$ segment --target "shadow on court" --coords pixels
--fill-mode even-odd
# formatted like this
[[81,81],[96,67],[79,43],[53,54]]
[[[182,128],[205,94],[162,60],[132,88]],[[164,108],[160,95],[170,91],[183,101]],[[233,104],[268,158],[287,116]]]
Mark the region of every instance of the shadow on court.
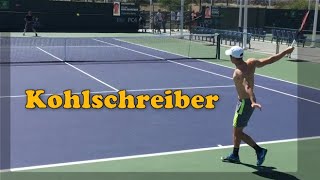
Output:
[[286,61],[293,62],[298,62],[296,63],[301,62],[311,62],[307,60],[301,60],[297,59],[299,60],[291,59]]
[[276,169],[275,167],[271,167],[261,166],[260,167],[249,164],[243,163],[239,163],[242,165],[255,169],[256,171],[252,173],[258,176],[269,179],[277,180],[281,179],[286,180],[299,180],[298,178],[290,174],[289,174],[282,172],[276,171]]

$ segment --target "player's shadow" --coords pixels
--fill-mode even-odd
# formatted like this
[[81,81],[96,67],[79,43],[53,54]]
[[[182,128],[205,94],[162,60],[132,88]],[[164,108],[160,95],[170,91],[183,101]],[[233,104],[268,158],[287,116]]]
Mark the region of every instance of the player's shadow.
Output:
[[268,179],[277,180],[299,180],[298,178],[290,174],[284,173],[285,172],[276,171],[276,168],[274,167],[260,166],[256,166],[249,164],[243,163],[239,163],[242,165],[255,169],[256,171],[252,173],[258,176],[263,177]]
[[288,60],[286,61],[295,62],[311,62],[307,60],[298,60],[290,59],[292,60]]

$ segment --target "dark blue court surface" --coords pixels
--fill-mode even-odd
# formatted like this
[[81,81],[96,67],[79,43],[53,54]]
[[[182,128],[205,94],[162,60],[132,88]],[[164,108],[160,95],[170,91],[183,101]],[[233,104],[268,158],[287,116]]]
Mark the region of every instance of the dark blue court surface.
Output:
[[[12,168],[115,157],[171,151],[212,147],[219,145],[228,145],[232,143],[232,121],[237,100],[237,95],[231,78],[233,70],[198,60],[146,62],[134,63],[134,60],[148,60],[156,57],[165,58],[178,57],[175,55],[123,42],[110,38],[102,38],[97,41],[92,39],[89,45],[94,47],[69,47],[68,55],[61,51],[61,47],[43,47],[25,48],[12,48],[11,53],[12,60],[16,61],[32,59],[39,60],[59,61],[67,56],[71,56],[75,60],[89,58],[89,60],[113,60],[132,59],[133,63],[101,63],[75,64],[36,65],[10,66],[11,70],[11,100],[11,168]],[[255,110],[246,131],[251,134],[258,142],[320,135],[318,130],[319,124],[318,117],[313,114],[319,110],[320,100],[320,91],[318,90],[260,76],[256,76],[256,95],[258,100],[263,106],[263,111]],[[23,96],[26,89],[45,89],[47,94],[60,93],[70,88],[73,92],[80,92],[86,89],[97,92],[101,92],[105,95],[124,89],[133,94],[163,94],[164,90],[171,88],[184,88],[183,92],[191,96],[197,94],[205,95],[212,94],[218,94],[221,98],[216,104],[216,108],[211,110],[204,109],[198,110],[190,108],[183,110],[176,109],[170,110],[156,110],[151,108],[149,104],[146,110],[121,110],[117,109],[83,110],[67,110],[63,109],[53,110],[29,110],[25,109],[26,97]],[[310,131],[298,134],[298,127],[299,121],[303,121],[305,125],[310,127]],[[300,106],[304,109],[303,120],[298,115]],[[9,97],[0,97],[2,102]]]

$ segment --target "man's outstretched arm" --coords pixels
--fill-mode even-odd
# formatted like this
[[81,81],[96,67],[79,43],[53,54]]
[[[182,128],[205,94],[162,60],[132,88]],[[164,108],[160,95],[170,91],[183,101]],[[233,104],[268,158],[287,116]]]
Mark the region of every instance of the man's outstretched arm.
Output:
[[281,59],[286,55],[292,53],[294,49],[294,47],[290,47],[280,53],[277,54],[268,58],[260,59],[255,61],[255,63],[256,67],[260,68],[265,66],[266,65],[271,64]]

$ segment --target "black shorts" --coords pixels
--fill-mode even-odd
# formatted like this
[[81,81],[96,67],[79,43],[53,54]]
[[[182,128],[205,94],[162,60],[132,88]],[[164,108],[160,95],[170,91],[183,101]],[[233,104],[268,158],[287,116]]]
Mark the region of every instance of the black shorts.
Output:
[[246,127],[250,118],[254,111],[254,108],[251,107],[251,100],[249,99],[241,99],[243,100],[239,100],[238,104],[237,104],[235,113],[233,121],[233,127]]

